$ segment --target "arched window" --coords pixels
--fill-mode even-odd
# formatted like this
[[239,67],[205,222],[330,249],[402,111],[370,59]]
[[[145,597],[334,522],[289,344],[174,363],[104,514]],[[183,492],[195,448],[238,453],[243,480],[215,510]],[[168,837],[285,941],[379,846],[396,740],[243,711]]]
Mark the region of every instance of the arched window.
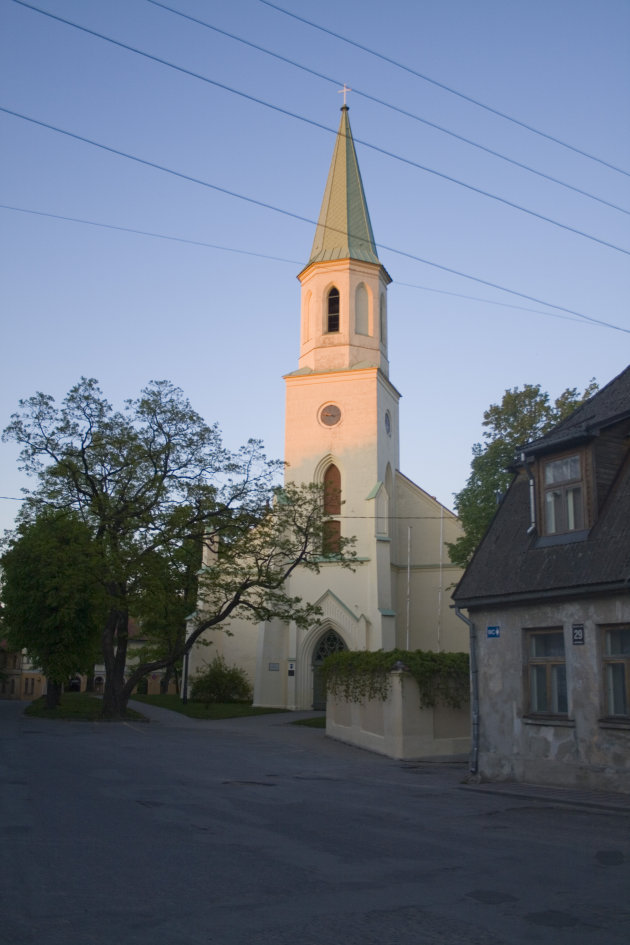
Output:
[[356,287],[355,298],[355,330],[357,334],[368,335],[369,331],[368,300],[368,293],[365,284],[361,283]]
[[341,512],[341,478],[339,470],[333,463],[326,470],[324,477],[324,513],[328,515],[339,515]]
[[333,286],[328,293],[327,304],[327,332],[339,332],[340,295],[338,289]]
[[[323,483],[324,487],[324,514],[328,516],[339,516],[341,512],[341,477],[339,469],[332,463],[326,470]],[[341,523],[339,519],[331,518],[324,522],[323,529],[323,554],[331,556],[339,554],[341,547]]]
[[326,710],[326,686],[321,673],[321,665],[327,656],[347,649],[346,644],[338,633],[329,628],[320,638],[314,651],[312,660],[313,676],[313,708],[317,710]]

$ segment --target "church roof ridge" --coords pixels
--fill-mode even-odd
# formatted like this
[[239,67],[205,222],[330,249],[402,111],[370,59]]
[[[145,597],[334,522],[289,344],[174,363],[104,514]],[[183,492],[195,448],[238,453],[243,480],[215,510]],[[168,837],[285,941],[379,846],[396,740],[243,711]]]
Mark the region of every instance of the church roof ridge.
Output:
[[379,264],[373,233],[348,115],[348,106],[344,104],[341,108],[341,118],[311,253],[308,265],[317,262],[346,259],[351,259]]

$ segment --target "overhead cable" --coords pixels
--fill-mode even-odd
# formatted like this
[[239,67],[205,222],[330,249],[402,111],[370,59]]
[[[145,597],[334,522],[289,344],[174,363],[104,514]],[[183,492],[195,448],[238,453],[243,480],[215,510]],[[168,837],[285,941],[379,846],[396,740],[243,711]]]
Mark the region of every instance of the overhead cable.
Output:
[[[425,125],[481,151],[537,176],[625,214],[630,215],[630,210],[519,161],[394,104],[359,89],[353,84],[352,93]],[[191,15],[176,9],[158,0],[145,0],[147,2],[253,49],[336,86],[341,85],[341,80],[330,77],[290,58],[282,55]]]
[[[0,111],[28,122],[125,158],[142,165],[147,166],[184,180],[194,183],[223,194],[281,214],[313,226],[317,224],[315,220],[246,195],[228,189],[131,154],[45,122],[1,106]],[[376,243],[377,247],[387,251],[441,270],[499,290],[537,304],[541,304],[597,324],[626,333],[630,333],[630,329],[619,326],[554,303],[550,303],[535,297],[484,279],[466,274],[451,267],[428,260],[411,253],[388,246],[382,243]],[[333,227],[327,227],[336,232],[343,232]]]
[[[22,0],[13,0],[13,2],[100,39],[138,55],[255,103],[335,135],[337,130],[318,122],[212,79],[120,41],[39,8]],[[454,177],[378,146],[355,137],[355,142],[393,159],[426,172],[540,220],[621,253],[630,256],[630,250],[549,217]]]
[[297,266],[301,265],[299,261],[288,259],[281,257],[192,239],[153,232],[140,229],[90,220],[5,204],[0,204],[0,209],[6,209],[22,213],[29,214],[106,229],[125,232],[170,241],[256,257],[269,260],[292,264]]
[[268,0],[259,0],[265,5],[277,11],[357,48],[413,75],[491,113],[574,152],[626,176],[630,177],[630,171],[613,164],[597,156],[591,154],[529,124],[482,102],[439,81],[381,53],[294,13]]
[[[39,210],[0,203],[0,209],[44,217],[65,222],[69,222],[154,238],[208,248],[226,252],[252,256],[268,260],[281,262],[297,266],[304,265],[300,261],[213,243],[112,224]],[[420,291],[434,293],[495,306],[529,312],[543,316],[558,318],[584,325],[586,322],[578,317],[536,309],[499,300],[492,300],[418,284],[402,282],[397,280],[395,286],[403,288],[410,288]]]

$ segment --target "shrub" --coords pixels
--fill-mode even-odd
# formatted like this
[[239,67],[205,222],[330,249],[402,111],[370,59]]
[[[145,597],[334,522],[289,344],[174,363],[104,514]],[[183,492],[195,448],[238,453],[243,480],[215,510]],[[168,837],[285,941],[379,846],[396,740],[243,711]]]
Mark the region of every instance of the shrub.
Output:
[[205,704],[216,703],[228,703],[249,702],[252,697],[252,688],[244,670],[235,666],[229,667],[222,656],[216,655],[205,670],[197,674],[191,682],[191,699]]
[[427,651],[380,650],[376,651],[344,651],[329,655],[322,664],[321,671],[328,691],[347,701],[358,702],[377,699],[386,700],[391,688],[391,671],[402,667],[411,674],[418,684],[421,707],[432,707],[438,704],[458,708],[465,704],[469,696],[469,659],[466,653],[438,653]]

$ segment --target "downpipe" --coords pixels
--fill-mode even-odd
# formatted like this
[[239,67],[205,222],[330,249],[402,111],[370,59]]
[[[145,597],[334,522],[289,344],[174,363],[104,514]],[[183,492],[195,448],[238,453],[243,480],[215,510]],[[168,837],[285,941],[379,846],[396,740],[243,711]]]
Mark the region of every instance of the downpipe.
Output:
[[479,739],[479,707],[478,684],[477,643],[477,632],[474,622],[461,612],[460,608],[456,606],[455,611],[457,617],[467,624],[469,630],[471,697],[471,719],[472,723],[471,736],[471,748],[469,766],[470,773],[474,775],[478,773]]

